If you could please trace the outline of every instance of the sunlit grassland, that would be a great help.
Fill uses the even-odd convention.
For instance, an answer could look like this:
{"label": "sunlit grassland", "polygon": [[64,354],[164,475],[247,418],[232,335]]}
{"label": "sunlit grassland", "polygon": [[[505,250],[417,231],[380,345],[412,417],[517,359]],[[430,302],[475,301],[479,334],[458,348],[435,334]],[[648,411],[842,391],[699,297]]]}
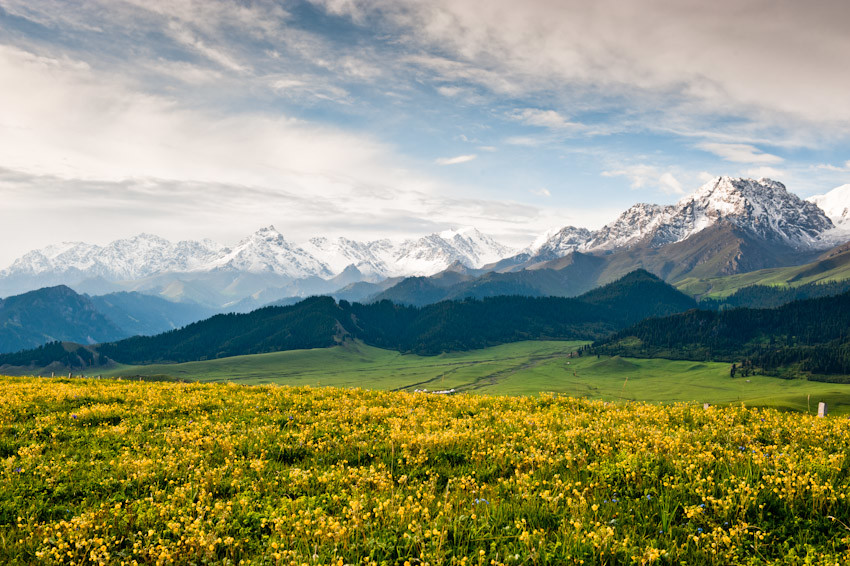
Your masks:
{"label": "sunlit grassland", "polygon": [[610,403],[557,396],[434,395],[352,389],[36,378],[0,378],[0,564],[422,564],[822,564],[850,562],[850,419],[737,407],[703,409],[699,404]]}
{"label": "sunlit grassland", "polygon": [[721,299],[733,294],[740,289],[751,285],[782,286],[794,287],[814,283],[826,283],[847,280],[850,276],[850,262],[843,256],[831,263],[826,262],[796,266],[765,269],[739,274],[704,279],[694,278],[686,278],[675,283],[676,287],[682,292],[707,298]]}
{"label": "sunlit grassland", "polygon": [[850,386],[799,380],[786,380],[763,376],[729,377],[729,364],[721,363],[588,356],[568,358],[583,342],[527,341],[473,351],[431,356],[406,355],[357,343],[326,349],[290,351],[178,364],[162,364],[143,366],[122,366],[102,373],[115,376],[164,375],[188,380],[264,384],[357,387],[388,390],[445,389],[489,394],[530,395],[549,392],[609,401],[626,400],[657,402],[708,402],[714,404],[743,403],[816,413],[818,401],[826,401],[835,415],[850,412]]}

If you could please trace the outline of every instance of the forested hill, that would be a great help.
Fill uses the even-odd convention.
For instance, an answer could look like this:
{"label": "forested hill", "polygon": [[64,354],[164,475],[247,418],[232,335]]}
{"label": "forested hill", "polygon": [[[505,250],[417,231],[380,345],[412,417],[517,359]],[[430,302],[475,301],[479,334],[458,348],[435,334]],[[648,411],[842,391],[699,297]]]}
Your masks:
{"label": "forested hill", "polygon": [[[695,306],[694,301],[647,272],[639,271],[601,289],[578,298],[539,298],[507,296],[479,300],[447,301],[419,308],[394,304],[388,301],[365,305],[315,296],[291,306],[262,308],[247,314],[218,315],[173,331],[149,337],[136,337],[88,348],[98,360],[109,359],[122,363],[181,362],[284,350],[327,347],[348,339],[359,339],[373,346],[423,354],[479,348],[514,341],[534,339],[597,339],[646,317],[684,311]],[[0,364],[26,365],[28,353],[22,352],[6,358],[0,355]],[[44,364],[45,348],[31,353],[32,363]]]}
{"label": "forested hill", "polygon": [[755,365],[769,372],[781,367],[794,367],[804,372],[824,374],[846,374],[850,372],[850,292],[835,296],[795,301],[777,308],[767,309],[737,308],[718,312],[694,310],[661,318],[647,319],[618,332],[594,345],[596,352],[602,353],[646,357],[659,357],[685,359],[739,361],[746,358]]}
{"label": "forested hill", "polygon": [[850,291],[850,279],[835,281],[810,283],[798,286],[778,285],[754,285],[741,288],[734,293],[724,298],[705,298],[700,300],[699,307],[703,309],[716,310],[739,307],[760,308],[774,308],[798,300],[834,296]]}

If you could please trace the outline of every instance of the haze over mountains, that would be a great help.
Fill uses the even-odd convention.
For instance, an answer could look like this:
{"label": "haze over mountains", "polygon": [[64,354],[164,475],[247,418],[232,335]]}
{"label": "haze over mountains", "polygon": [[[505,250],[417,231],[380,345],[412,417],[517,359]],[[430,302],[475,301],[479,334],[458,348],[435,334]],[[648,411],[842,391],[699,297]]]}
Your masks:
{"label": "haze over mountains", "polygon": [[805,201],[777,181],[717,177],[674,205],[636,204],[599,230],[568,226],[543,235],[519,253],[470,227],[397,242],[385,239],[366,242],[318,237],[296,245],[271,226],[261,229],[229,248],[208,240],[172,242],[147,233],[101,246],[82,243],[64,243],[29,252],[0,273],[0,295],[5,296],[47,286],[63,284],[93,295],[119,291],[135,291],[175,301],[195,303],[209,308],[247,311],[265,304],[316,294],[329,294],[351,300],[391,299],[412,304],[424,304],[448,298],[481,297],[508,294],[573,296],[642,267],[672,282],[688,278],[707,278],[773,267],[802,264],[815,259],[826,250],[850,239],[850,224],[846,223],[850,202],[848,185]]}

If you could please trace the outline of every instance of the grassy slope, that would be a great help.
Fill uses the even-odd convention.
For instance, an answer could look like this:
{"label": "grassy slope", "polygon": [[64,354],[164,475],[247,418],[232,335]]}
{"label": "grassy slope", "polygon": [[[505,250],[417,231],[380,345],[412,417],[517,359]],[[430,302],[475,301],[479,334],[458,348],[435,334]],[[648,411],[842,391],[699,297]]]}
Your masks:
{"label": "grassy slope", "polygon": [[636,359],[587,357],[568,359],[564,357],[581,342],[549,342],[533,341],[509,344],[480,350],[427,357],[401,354],[356,343],[327,349],[289,351],[180,364],[118,367],[107,373],[114,376],[167,375],[191,380],[233,382],[244,384],[271,383],[293,385],[356,387],[375,389],[446,389],[493,394],[525,395],[548,391],[603,400],[638,400],[654,402],[694,401],[721,404],[744,402],[748,404],[796,410],[816,409],[818,401],[827,401],[833,414],[850,413],[850,386],[757,376],[730,379],[726,363],[704,363],[658,359]]}
{"label": "grassy slope", "polygon": [[674,285],[681,291],[690,295],[717,298],[722,298],[730,295],[741,288],[753,285],[783,285],[798,286],[810,283],[822,283],[845,280],[850,278],[850,253],[844,252],[833,257],[799,266],[766,269],[728,276],[703,279],[690,277],[677,282]]}

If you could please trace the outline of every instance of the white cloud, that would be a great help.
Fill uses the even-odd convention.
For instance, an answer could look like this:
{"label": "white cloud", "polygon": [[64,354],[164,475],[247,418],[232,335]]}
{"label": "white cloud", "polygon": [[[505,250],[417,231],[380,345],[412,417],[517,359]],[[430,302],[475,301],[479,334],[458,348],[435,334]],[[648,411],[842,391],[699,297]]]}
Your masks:
{"label": "white cloud", "polygon": [[234,58],[220,49],[207,45],[205,41],[199,38],[188,29],[179,23],[172,21],[168,27],[172,37],[180,43],[193,49],[205,57],[230,70],[242,73],[248,72],[250,69],[246,66],[239,63]]}
{"label": "white cloud", "polygon": [[666,172],[660,176],[658,180],[658,185],[665,194],[683,194],[684,192],[682,185],[670,172]]}
{"label": "white cloud", "polygon": [[[287,117],[253,112],[219,114],[187,107],[172,99],[140,92],[116,76],[101,72],[73,59],[47,57],[7,46],[0,46],[0,75],[19,88],[0,90],[0,198],[5,211],[0,261],[8,262],[34,247],[65,239],[105,241],[143,231],[157,232],[168,238],[210,237],[227,243],[262,225],[273,223],[294,239],[320,233],[370,237],[423,234],[452,224],[473,225],[512,242],[533,237],[535,221],[557,211],[542,210],[522,203],[473,197],[475,190],[434,179],[415,169],[390,147],[368,136]],[[444,163],[462,163],[475,159],[475,154],[445,158]],[[35,235],[31,229],[34,217],[42,225]]]}
{"label": "white cloud", "polygon": [[551,193],[547,188],[543,187],[542,188],[529,190],[531,193],[538,196],[547,197],[551,197]]}
{"label": "white cloud", "polygon": [[661,173],[657,167],[643,164],[639,164],[620,169],[603,171],[601,175],[607,177],[623,176],[629,179],[631,188],[636,190],[646,188],[654,188],[659,190],[665,194],[683,194],[684,191],[681,184],[671,172],[668,171]]}
{"label": "white cloud", "polygon": [[723,143],[705,142],[696,145],[698,148],[716,155],[727,161],[740,163],[763,164],[775,164],[783,162],[784,159],[776,155],[765,153],[753,146],[748,144],[739,144]]}
{"label": "white cloud", "polygon": [[511,136],[504,139],[503,142],[509,145],[527,147],[534,147],[542,145],[551,141],[551,138],[538,137],[534,136]]}
{"label": "white cloud", "polygon": [[436,164],[445,166],[459,164],[469,162],[477,158],[477,154],[469,154],[465,155],[460,155],[453,157],[443,158],[439,158],[435,160]]}
{"label": "white cloud", "polygon": [[819,164],[815,166],[816,169],[820,169],[829,171],[834,172],[846,172],[850,171],[850,159],[844,163],[843,167],[830,164]]}
{"label": "white cloud", "polygon": [[767,166],[759,166],[761,167],[750,168],[745,171],[745,175],[752,178],[770,178],[776,180],[781,180],[786,179],[788,175],[786,171]]}
{"label": "white cloud", "polygon": [[602,171],[601,175],[607,177],[624,176],[628,178],[632,189],[639,189],[653,184],[658,181],[659,175],[658,171],[655,167],[641,164],[632,166],[622,169]]}
{"label": "white cloud", "polygon": [[557,111],[551,110],[544,110],[532,108],[526,108],[524,109],[517,109],[510,113],[508,117],[522,122],[526,124],[556,130],[575,130],[584,128],[582,124],[570,121]]}
{"label": "white cloud", "polygon": [[336,14],[349,14],[357,21],[368,21],[365,14],[386,19],[404,34],[405,44],[421,51],[406,58],[404,62],[437,75],[443,81],[475,83],[499,94],[517,96],[548,91],[571,103],[604,110],[625,104],[634,126],[648,128],[684,127],[681,116],[699,118],[686,128],[710,129],[718,133],[732,122],[712,123],[711,116],[733,116],[760,129],[776,128],[793,137],[798,130],[843,136],[850,133],[850,106],[845,103],[850,87],[850,74],[846,72],[846,55],[850,50],[846,23],[850,18],[850,6],[845,2],[820,2],[816,10],[802,3],[777,3],[766,0],[720,0],[716,2],[651,0],[638,3],[601,0],[590,7],[582,0],[489,1],[485,11],[477,0],[373,0],[369,2],[314,0],[317,4],[331,5]]}

